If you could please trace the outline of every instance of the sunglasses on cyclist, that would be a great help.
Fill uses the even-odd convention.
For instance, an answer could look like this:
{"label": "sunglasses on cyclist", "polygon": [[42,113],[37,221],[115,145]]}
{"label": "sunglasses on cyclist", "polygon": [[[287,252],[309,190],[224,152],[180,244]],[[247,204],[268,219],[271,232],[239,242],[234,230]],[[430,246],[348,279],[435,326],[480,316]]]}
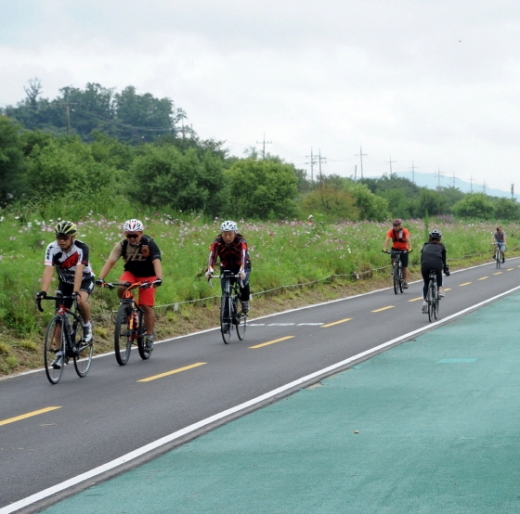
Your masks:
{"label": "sunglasses on cyclist", "polygon": [[72,236],[60,235],[59,235],[55,238],[59,241],[67,241],[72,238],[70,237]]}
{"label": "sunglasses on cyclist", "polygon": [[134,239],[139,237],[139,234],[126,234],[126,238],[130,239]]}

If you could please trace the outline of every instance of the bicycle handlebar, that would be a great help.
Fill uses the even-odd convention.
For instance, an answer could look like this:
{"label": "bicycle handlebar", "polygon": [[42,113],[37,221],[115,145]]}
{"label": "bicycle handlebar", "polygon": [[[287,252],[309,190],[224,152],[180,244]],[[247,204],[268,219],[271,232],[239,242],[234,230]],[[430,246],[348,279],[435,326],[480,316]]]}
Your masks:
{"label": "bicycle handlebar", "polygon": [[151,282],[145,281],[140,281],[132,283],[130,282],[119,283],[117,282],[104,282],[101,287],[108,287],[109,289],[113,289],[117,287],[125,287],[129,289],[139,288],[142,289],[150,288],[155,286],[155,284],[159,282],[159,280],[155,280]]}
{"label": "bicycle handlebar", "polygon": [[75,295],[66,296],[62,295],[52,296],[48,295],[44,297],[37,297],[36,299],[36,303],[39,311],[43,313],[44,310],[41,304],[42,299],[43,300],[58,300],[65,301],[63,300],[73,299],[75,304],[76,308],[79,308],[77,298],[77,296]]}

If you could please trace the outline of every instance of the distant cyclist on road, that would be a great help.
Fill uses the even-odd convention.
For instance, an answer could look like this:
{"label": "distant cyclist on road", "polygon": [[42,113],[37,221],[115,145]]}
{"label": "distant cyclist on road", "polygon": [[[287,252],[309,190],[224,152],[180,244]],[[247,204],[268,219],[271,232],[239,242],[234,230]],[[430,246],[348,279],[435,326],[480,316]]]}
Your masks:
{"label": "distant cyclist on road", "polygon": [[[124,225],[125,239],[116,243],[102,269],[95,283],[103,287],[105,278],[120,257],[124,259],[124,271],[118,281],[122,283],[149,282],[155,282],[155,287],[145,289],[139,289],[139,303],[144,311],[144,321],[146,328],[145,343],[148,350],[153,350],[155,319],[154,305],[155,301],[155,288],[161,285],[163,276],[161,258],[161,253],[156,243],[148,236],[143,234],[144,227],[141,221],[136,219],[129,219]],[[126,287],[118,287],[118,297],[121,298]]]}
{"label": "distant cyclist on road", "polygon": [[251,268],[251,263],[246,240],[238,231],[237,225],[234,221],[228,220],[221,223],[221,234],[215,238],[210,247],[206,276],[208,279],[213,275],[215,265],[219,259],[221,270],[228,270],[240,276],[239,286],[242,311],[246,315],[249,311],[250,288],[249,279]]}
{"label": "distant cyclist on road", "polygon": [[411,245],[410,234],[407,229],[402,227],[402,219],[394,219],[392,223],[393,227],[387,232],[385,241],[383,247],[383,251],[386,252],[389,242],[392,241],[391,254],[391,260],[392,266],[398,252],[406,252],[401,254],[401,259],[404,277],[403,286],[404,290],[408,288],[409,273],[408,266],[408,254],[411,250]]}
{"label": "distant cyclist on road", "polygon": [[444,245],[441,241],[442,235],[439,230],[434,229],[429,234],[429,241],[422,246],[421,253],[421,272],[423,279],[423,296],[422,313],[428,313],[428,305],[426,299],[428,289],[429,277],[429,273],[431,269],[435,269],[437,277],[438,291],[438,296],[444,298],[445,294],[443,286],[442,271],[449,277],[449,267],[446,262],[446,249]]}
{"label": "distant cyclist on road", "polygon": [[[69,221],[61,221],[55,227],[56,240],[48,245],[46,249],[44,262],[45,266],[41,281],[41,291],[36,294],[37,300],[46,297],[52,281],[54,269],[56,269],[59,281],[58,290],[64,296],[76,296],[83,326],[83,340],[88,344],[92,339],[92,331],[90,319],[90,307],[88,299],[94,288],[94,277],[89,260],[89,247],[83,242],[76,239],[77,229],[75,224]],[[56,369],[60,369],[63,362],[63,356],[61,351],[56,354],[56,358],[51,365]],[[68,299],[63,302],[68,309],[72,306],[73,299]]]}
{"label": "distant cyclist on road", "polygon": [[506,240],[506,234],[504,230],[499,226],[493,234],[491,243],[496,245],[495,251],[500,251],[501,255],[501,260],[503,264],[505,262]]}

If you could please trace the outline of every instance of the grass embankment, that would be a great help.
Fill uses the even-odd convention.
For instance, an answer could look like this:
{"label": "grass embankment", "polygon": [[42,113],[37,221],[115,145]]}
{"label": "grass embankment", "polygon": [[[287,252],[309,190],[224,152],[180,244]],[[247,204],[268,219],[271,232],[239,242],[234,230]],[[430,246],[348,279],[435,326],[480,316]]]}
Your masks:
{"label": "grass embankment", "polygon": [[[275,223],[255,223],[239,222],[240,232],[248,239],[253,265],[251,280],[253,296],[251,307],[252,317],[293,307],[354,294],[390,284],[388,273],[389,258],[381,250],[388,224],[366,222],[308,225],[302,221]],[[39,289],[45,246],[53,240],[55,220],[35,220],[23,222],[13,216],[4,216],[0,221],[3,232],[3,244],[0,253],[0,376],[41,366],[41,348],[44,328],[52,314],[51,303],[45,304],[46,310],[42,315],[35,309],[34,296]],[[145,233],[153,237],[163,253],[164,283],[157,291],[157,337],[161,339],[218,325],[218,283],[213,290],[203,278],[210,243],[218,232],[221,220],[206,223],[198,218],[188,221],[164,215],[142,218],[146,226]],[[430,220],[429,226],[441,229],[452,268],[491,259],[490,241],[495,226],[488,223],[450,223]],[[122,238],[121,229],[124,219],[92,217],[78,222],[79,238],[90,245],[92,264],[95,272],[99,272],[113,245]],[[112,313],[118,307],[115,291],[96,289],[91,299],[97,353],[112,349]],[[429,230],[424,221],[414,220],[404,224],[410,229],[415,250],[410,257],[410,268],[417,270],[421,247]],[[510,224],[505,227],[510,255],[519,247],[520,225]],[[107,279],[116,281],[122,269],[121,261]]]}

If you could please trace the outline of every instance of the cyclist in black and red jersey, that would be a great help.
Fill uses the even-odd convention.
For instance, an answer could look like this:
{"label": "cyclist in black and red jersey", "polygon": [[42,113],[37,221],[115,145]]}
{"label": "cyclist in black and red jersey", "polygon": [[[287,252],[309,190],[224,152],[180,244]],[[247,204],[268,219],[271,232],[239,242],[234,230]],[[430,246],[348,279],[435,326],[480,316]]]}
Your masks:
{"label": "cyclist in black and red jersey", "polygon": [[[102,287],[106,284],[104,280],[119,258],[124,258],[124,272],[120,277],[119,282],[123,283],[146,282],[154,282],[154,287],[139,290],[139,302],[144,312],[144,322],[146,327],[145,342],[148,350],[153,351],[155,321],[156,321],[154,308],[155,302],[155,288],[162,284],[163,275],[160,250],[152,238],[143,234],[144,226],[139,219],[131,219],[126,221],[124,225],[125,239],[116,243],[99,274],[96,284]],[[126,287],[118,287],[118,297],[121,298]]]}
{"label": "cyclist in black and red jersey", "polygon": [[219,259],[221,270],[228,270],[240,276],[239,286],[242,311],[247,314],[249,310],[250,288],[249,281],[249,277],[251,269],[251,261],[246,240],[238,231],[237,224],[233,221],[229,220],[223,222],[221,226],[221,234],[215,238],[210,247],[210,252],[206,276],[209,280],[214,272],[214,267]]}
{"label": "cyclist in black and red jersey", "polygon": [[[81,314],[83,327],[83,340],[88,343],[92,340],[92,331],[90,319],[90,307],[88,299],[94,288],[94,277],[89,260],[89,247],[83,242],[76,239],[77,229],[75,224],[69,221],[60,221],[55,228],[56,240],[48,245],[45,252],[44,269],[41,282],[41,290],[36,296],[38,300],[46,296],[52,280],[54,269],[56,269],[59,281],[58,290],[65,296],[77,296],[78,306]],[[59,369],[63,361],[63,356],[61,351],[56,354],[56,358],[52,364],[54,368]],[[72,304],[72,298],[62,303],[69,309]]]}

